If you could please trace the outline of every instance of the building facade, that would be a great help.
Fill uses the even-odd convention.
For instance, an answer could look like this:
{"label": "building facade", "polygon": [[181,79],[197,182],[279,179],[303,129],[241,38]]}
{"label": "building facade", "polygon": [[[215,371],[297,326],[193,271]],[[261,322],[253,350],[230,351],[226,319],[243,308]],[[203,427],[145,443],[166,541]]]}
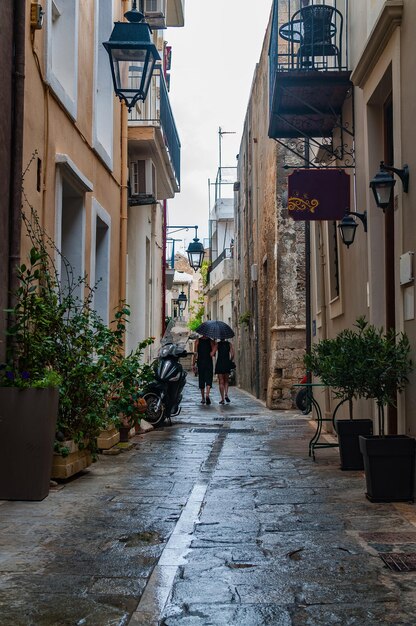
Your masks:
{"label": "building facade", "polygon": [[235,246],[234,251],[235,267],[234,322],[236,332],[236,347],[238,382],[243,388],[266,401],[269,408],[290,409],[293,405],[293,386],[303,375],[302,359],[305,348],[305,228],[303,223],[294,221],[288,216],[287,195],[287,167],[299,164],[299,159],[268,136],[269,114],[269,53],[272,19],[266,33],[260,60],[255,71],[238,158],[238,171],[235,196]]}
{"label": "building facade", "polygon": [[[415,54],[414,29],[416,22],[416,5],[410,0],[331,0],[319,2],[312,0],[280,0],[274,2],[272,31],[270,88],[271,92],[269,134],[283,144],[296,141],[305,155],[303,167],[320,169],[339,168],[348,173],[350,180],[350,204],[344,208],[350,211],[357,225],[355,240],[348,248],[343,244],[339,230],[340,218],[310,221],[310,300],[309,305],[311,342],[333,337],[345,328],[352,328],[358,317],[363,316],[378,327],[406,332],[414,349],[416,338],[414,279],[414,224],[412,172],[415,162],[415,143],[413,118],[416,87],[412,78],[412,60]],[[412,373],[404,394],[398,394],[396,407],[388,407],[388,433],[416,434],[414,408],[416,401],[415,373]],[[391,202],[384,210],[376,205],[370,184],[380,170],[380,162],[403,173],[407,164],[410,174],[408,188],[396,172],[393,176],[396,181]],[[299,37],[295,27],[302,28],[303,38],[310,32],[318,13],[327,19],[326,39],[322,42],[315,33],[315,43]],[[374,402],[360,400],[354,410],[357,417],[376,416]],[[325,390],[319,398],[327,418],[335,408],[333,397]],[[334,193],[334,206],[339,197]],[[296,110],[291,106],[296,99]]]}
{"label": "building facade", "polygon": [[236,168],[231,167],[227,168],[219,167],[214,187],[215,192],[213,205],[210,209],[209,221],[210,243],[210,264],[206,289],[206,318],[214,320],[221,320],[232,326],[233,320],[234,239],[235,235],[234,228],[234,209],[233,186],[236,174]]}
{"label": "building facade", "polygon": [[[148,98],[133,109],[130,115],[115,97],[108,55],[102,43],[109,40],[115,21],[121,21],[132,2],[125,0],[45,0],[41,2],[8,2],[4,12],[4,36],[1,42],[4,83],[1,98],[2,102],[1,189],[6,202],[1,211],[0,232],[4,241],[0,299],[5,310],[15,266],[27,256],[30,243],[21,222],[20,205],[28,218],[35,218],[56,246],[55,262],[63,285],[84,276],[93,289],[93,306],[106,323],[111,321],[120,302],[130,303],[132,313],[126,349],[131,352],[144,337],[161,335],[164,318],[164,255],[166,200],[179,191],[180,171],[180,144],[168,98],[170,52],[164,34],[168,26],[183,26],[184,0],[161,0],[145,3],[145,13],[153,28],[152,36],[162,59],[154,74]],[[4,352],[5,318],[2,317],[0,351]],[[64,272],[63,257],[69,263],[71,275]],[[84,285],[80,283],[78,296],[83,297]],[[22,171],[23,175],[23,200],[21,204]]]}
{"label": "building facade", "polygon": [[161,58],[154,71],[148,95],[144,103],[139,101],[128,115],[128,133],[129,193],[127,215],[127,285],[126,296],[132,311],[128,334],[128,348],[132,348],[145,337],[152,336],[158,337],[163,333],[165,314],[165,259],[167,212],[167,203],[180,189],[180,160],[181,144],[169,98],[169,91],[172,51],[167,41],[169,27],[184,27],[184,0],[157,0],[157,2],[145,2],[144,9],[146,17],[153,30],[153,39]]}

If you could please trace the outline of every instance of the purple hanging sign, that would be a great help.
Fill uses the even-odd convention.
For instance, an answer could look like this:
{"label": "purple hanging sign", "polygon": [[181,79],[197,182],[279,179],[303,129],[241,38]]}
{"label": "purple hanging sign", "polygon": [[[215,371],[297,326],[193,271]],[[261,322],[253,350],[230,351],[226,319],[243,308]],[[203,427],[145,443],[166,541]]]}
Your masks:
{"label": "purple hanging sign", "polygon": [[350,176],[342,169],[331,170],[319,169],[298,169],[288,176],[288,213],[295,220],[341,220],[350,208]]}

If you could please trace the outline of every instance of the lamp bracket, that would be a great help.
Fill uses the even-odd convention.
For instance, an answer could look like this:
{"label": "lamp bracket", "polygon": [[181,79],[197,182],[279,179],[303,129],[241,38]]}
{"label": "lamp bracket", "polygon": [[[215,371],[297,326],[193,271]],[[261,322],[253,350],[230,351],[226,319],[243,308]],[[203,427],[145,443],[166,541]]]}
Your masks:
{"label": "lamp bracket", "polygon": [[409,179],[409,166],[405,163],[401,169],[391,166],[385,165],[384,161],[380,161],[380,170],[390,171],[394,173],[401,179],[404,193],[408,193]]}
{"label": "lamp bracket", "polygon": [[197,238],[198,225],[185,225],[187,226],[179,225],[173,225],[171,226],[166,226],[166,230],[169,231],[167,230],[175,229],[174,233],[175,232],[182,230],[189,230],[190,228],[194,228],[195,230],[195,238]]}
{"label": "lamp bracket", "polygon": [[367,232],[367,212],[366,210],[362,213],[347,211],[346,211],[345,215],[351,215],[351,216],[359,218],[363,224],[364,232]]}

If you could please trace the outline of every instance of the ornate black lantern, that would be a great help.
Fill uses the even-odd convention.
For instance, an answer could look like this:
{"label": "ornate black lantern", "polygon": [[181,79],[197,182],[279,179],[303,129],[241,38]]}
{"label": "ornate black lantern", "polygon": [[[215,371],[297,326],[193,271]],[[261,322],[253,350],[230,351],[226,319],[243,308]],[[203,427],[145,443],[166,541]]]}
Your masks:
{"label": "ornate black lantern", "polygon": [[347,212],[343,218],[338,226],[340,233],[342,241],[348,248],[354,242],[356,230],[358,225],[353,216],[360,219],[363,222],[364,232],[367,232],[367,213]]}
{"label": "ornate black lantern", "polygon": [[380,170],[370,182],[370,188],[372,189],[377,206],[385,210],[390,204],[392,199],[393,189],[396,182],[394,178],[393,173],[397,174],[402,181],[403,187],[403,191],[407,193],[408,191],[409,173],[409,168],[405,164],[401,170],[390,166],[386,166],[382,160],[380,163]]}
{"label": "ornate black lantern", "polygon": [[182,316],[182,315],[186,308],[187,304],[187,297],[183,290],[182,290],[178,297],[177,302],[178,300],[178,304],[180,316]]}
{"label": "ornate black lantern", "polygon": [[124,14],[128,22],[115,22],[109,41],[103,43],[109,55],[115,93],[122,102],[124,100],[129,110],[140,100],[145,101],[156,61],[160,60],[160,56],[151,39],[151,31],[149,25],[143,21],[145,15],[136,9],[136,0],[133,0],[133,9]]}
{"label": "ornate black lantern", "polygon": [[190,266],[196,271],[202,267],[202,264],[205,253],[204,247],[197,237],[195,237],[188,247],[186,251],[187,253]]}

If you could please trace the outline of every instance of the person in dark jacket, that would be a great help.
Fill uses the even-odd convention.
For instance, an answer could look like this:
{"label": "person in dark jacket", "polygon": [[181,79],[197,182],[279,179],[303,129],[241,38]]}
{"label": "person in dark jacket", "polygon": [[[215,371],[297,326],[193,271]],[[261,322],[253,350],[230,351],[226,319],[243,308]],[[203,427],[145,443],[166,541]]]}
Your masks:
{"label": "person in dark jacket", "polygon": [[208,337],[202,336],[196,340],[195,344],[193,360],[193,366],[197,365],[199,381],[199,388],[201,392],[201,404],[211,405],[210,392],[212,386],[213,376],[213,358],[215,351],[215,342]]}
{"label": "person in dark jacket", "polygon": [[229,403],[230,399],[228,395],[229,387],[229,377],[231,370],[231,363],[234,359],[234,349],[231,343],[225,339],[216,344],[217,362],[216,360],[215,372],[218,376],[219,388],[221,396],[220,404]]}

